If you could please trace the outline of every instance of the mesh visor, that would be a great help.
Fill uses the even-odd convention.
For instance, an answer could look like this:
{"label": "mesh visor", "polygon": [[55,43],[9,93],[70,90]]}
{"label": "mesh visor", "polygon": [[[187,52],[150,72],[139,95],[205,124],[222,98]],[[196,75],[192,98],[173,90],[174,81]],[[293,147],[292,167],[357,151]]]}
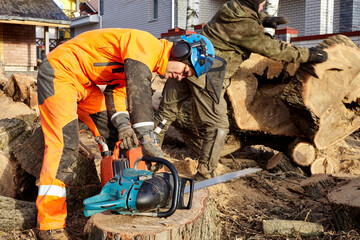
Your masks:
{"label": "mesh visor", "polygon": [[225,60],[220,57],[216,56],[215,57],[212,67],[208,70],[207,68],[208,64],[207,65],[208,61],[207,57],[205,58],[206,66],[205,65],[206,71],[206,77],[205,90],[214,101],[217,105],[219,103],[220,99],[220,95],[222,90],[225,74],[227,63]]}

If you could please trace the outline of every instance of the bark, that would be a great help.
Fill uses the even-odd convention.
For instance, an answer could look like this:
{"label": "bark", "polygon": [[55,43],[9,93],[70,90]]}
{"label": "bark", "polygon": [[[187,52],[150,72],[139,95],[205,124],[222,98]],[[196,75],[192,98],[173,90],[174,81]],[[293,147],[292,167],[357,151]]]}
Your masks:
{"label": "bark", "polygon": [[318,200],[322,198],[327,196],[327,195],[332,189],[332,188],[336,186],[336,182],[334,178],[331,175],[327,174],[318,174],[310,177],[302,181],[301,181],[300,185],[303,190],[304,195],[313,197],[313,198]]}
{"label": "bark", "polygon": [[267,166],[266,169],[271,170],[276,172],[279,171],[286,172],[284,173],[293,172],[302,175],[304,175],[303,171],[298,167],[294,165],[292,161],[284,154],[280,152],[279,152],[276,154],[268,160]]}
{"label": "bark", "polygon": [[18,116],[18,118],[14,118],[8,119],[9,118],[0,119],[0,149],[5,156],[10,157],[15,150],[18,149],[21,144],[28,138],[31,133],[31,128],[37,118],[35,114],[33,115],[28,115]]}
{"label": "bark", "polygon": [[8,232],[18,230],[23,230],[32,228],[36,227],[36,220],[37,212],[36,207],[34,202],[30,202],[18,200],[11,198],[0,196],[0,231]]}
{"label": "bark", "polygon": [[334,212],[335,222],[336,229],[340,231],[360,230],[360,197],[359,199],[360,193],[360,188],[359,190],[360,182],[360,178],[355,178],[350,180],[349,180],[347,184],[337,187],[332,191],[327,196]]}
{"label": "bark", "polygon": [[89,219],[84,231],[88,234],[88,239],[104,240],[110,237],[113,239],[135,239],[140,240],[171,239],[175,240],[190,239],[194,240],[211,239],[220,239],[221,225],[219,219],[219,214],[214,201],[210,198],[206,189],[195,191],[192,208],[189,210],[178,210],[171,216],[167,218],[154,218],[141,216],[119,215],[112,215],[107,212],[94,215]]}
{"label": "bark", "polygon": [[322,225],[318,223],[314,223],[302,221],[288,220],[278,220],[274,219],[276,220],[264,220],[263,223],[263,229],[265,234],[270,235],[280,235],[290,237],[296,237],[300,236],[305,237],[315,237],[323,234],[324,233],[324,229]]}
{"label": "bark", "polygon": [[[88,150],[81,146],[77,160],[69,167],[76,175],[73,181],[66,186],[67,192],[67,200],[69,205],[75,207],[80,206],[83,200],[98,193],[100,190],[100,182],[94,161],[94,157]],[[36,178],[39,178],[42,164],[45,146],[44,138],[42,129],[39,126],[30,137],[18,148],[14,152],[14,156],[24,170]]]}

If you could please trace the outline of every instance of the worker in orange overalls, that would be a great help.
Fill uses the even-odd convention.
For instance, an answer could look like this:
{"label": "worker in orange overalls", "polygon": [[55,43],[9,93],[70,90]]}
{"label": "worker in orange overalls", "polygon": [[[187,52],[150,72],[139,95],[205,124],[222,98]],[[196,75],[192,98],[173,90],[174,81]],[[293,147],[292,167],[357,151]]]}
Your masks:
{"label": "worker in orange overalls", "polygon": [[[65,220],[67,215],[66,200],[66,186],[76,177],[74,172],[69,168],[77,158],[79,140],[78,129],[78,118],[88,126],[95,137],[102,136],[108,145],[122,139],[121,148],[128,149],[136,147],[140,142],[144,156],[163,157],[161,149],[155,144],[153,131],[154,127],[151,84],[152,72],[181,81],[184,77],[198,76],[209,70],[212,64],[213,55],[209,54],[209,49],[214,52],[212,44],[204,37],[196,34],[182,36],[180,41],[173,43],[163,39],[159,40],[147,32],[131,29],[117,29],[113,28],[96,30],[83,33],[62,44],[48,54],[40,66],[38,74],[38,98],[41,120],[45,141],[45,149],[43,163],[40,175],[39,190],[37,199],[39,239],[70,239],[65,229]],[[107,85],[104,92],[96,85]],[[206,63],[204,68],[204,59]]]}

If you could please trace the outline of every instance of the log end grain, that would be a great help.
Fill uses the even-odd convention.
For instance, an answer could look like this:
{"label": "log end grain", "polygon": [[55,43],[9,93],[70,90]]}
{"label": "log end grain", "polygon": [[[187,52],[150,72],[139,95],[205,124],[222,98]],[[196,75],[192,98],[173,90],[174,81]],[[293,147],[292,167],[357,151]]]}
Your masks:
{"label": "log end grain", "polygon": [[316,154],[314,146],[312,144],[305,142],[299,142],[294,148],[292,153],[292,157],[294,162],[301,166],[308,166],[315,160]]}

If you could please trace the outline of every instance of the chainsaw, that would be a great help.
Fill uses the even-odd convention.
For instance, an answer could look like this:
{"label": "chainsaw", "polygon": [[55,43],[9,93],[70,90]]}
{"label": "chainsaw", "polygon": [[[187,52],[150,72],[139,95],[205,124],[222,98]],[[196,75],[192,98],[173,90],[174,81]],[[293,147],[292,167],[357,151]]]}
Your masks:
{"label": "chainsaw", "polygon": [[[196,190],[234,179],[249,174],[261,171],[261,168],[249,168],[230,173],[195,183],[193,179],[179,177],[178,173],[174,166],[167,160],[160,158],[142,156],[141,146],[137,148],[128,150],[124,153],[119,148],[120,142],[117,143],[113,152],[109,151],[105,143],[100,139],[96,139],[98,143],[102,146],[101,177],[102,190],[99,194],[84,200],[85,209],[83,214],[88,217],[94,214],[109,210],[114,213],[120,214],[139,215],[157,217],[169,217],[178,209],[190,209],[192,205],[193,195]],[[164,168],[155,173],[151,171],[147,170],[145,163],[150,164],[162,163],[171,171],[168,173],[164,172]],[[184,195],[189,193],[187,204],[184,201]],[[166,207],[167,211],[160,211]]]}
{"label": "chainsaw", "polygon": [[[161,158],[142,156],[140,147],[128,150],[124,153],[119,148],[120,141],[117,143],[112,154],[104,142],[98,137],[97,141],[102,147],[101,178],[102,190],[98,195],[85,199],[83,203],[85,204],[84,216],[88,216],[108,210],[118,214],[140,215],[158,217],[169,217],[178,209],[190,209],[192,205],[194,181],[193,179],[179,177],[177,170],[169,161]],[[161,163],[169,169],[170,173],[165,172],[163,168],[158,172],[147,171],[145,163],[150,164]],[[188,199],[186,205],[184,199],[184,190],[186,185],[190,187]]]}

